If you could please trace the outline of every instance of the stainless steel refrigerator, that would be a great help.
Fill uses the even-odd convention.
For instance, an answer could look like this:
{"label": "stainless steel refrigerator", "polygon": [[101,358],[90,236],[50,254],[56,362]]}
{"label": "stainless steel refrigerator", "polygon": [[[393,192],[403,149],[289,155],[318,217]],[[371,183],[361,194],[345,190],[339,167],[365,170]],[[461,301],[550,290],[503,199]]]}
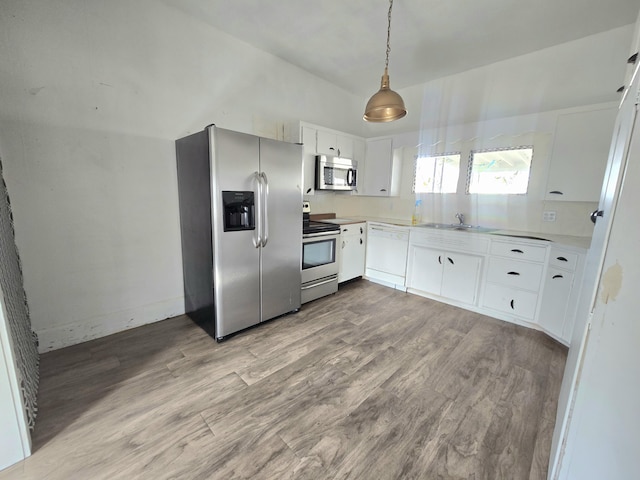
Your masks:
{"label": "stainless steel refrigerator", "polygon": [[262,322],[299,309],[301,304],[302,180],[302,146],[227,130],[212,125],[202,131],[177,140],[176,147],[185,302],[186,313],[219,341],[232,334]]}

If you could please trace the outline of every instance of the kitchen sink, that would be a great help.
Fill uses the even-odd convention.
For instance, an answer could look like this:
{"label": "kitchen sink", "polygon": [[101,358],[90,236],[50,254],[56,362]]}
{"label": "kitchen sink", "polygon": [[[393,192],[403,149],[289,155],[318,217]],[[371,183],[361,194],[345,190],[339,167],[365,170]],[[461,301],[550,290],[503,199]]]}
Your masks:
{"label": "kitchen sink", "polygon": [[467,224],[453,223],[454,224],[436,223],[428,223],[424,224],[417,225],[418,227],[431,228],[445,230],[463,231],[474,232],[478,232],[487,233],[493,231],[497,229],[490,228]]}

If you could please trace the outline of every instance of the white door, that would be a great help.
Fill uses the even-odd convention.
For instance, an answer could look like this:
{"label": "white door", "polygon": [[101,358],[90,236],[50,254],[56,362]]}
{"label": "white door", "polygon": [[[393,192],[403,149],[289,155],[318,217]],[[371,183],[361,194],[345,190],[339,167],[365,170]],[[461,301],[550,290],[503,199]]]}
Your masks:
{"label": "white door", "polygon": [[[597,217],[590,249],[586,261],[581,294],[578,305],[574,329],[560,393],[554,433],[552,442],[550,464],[550,478],[558,478],[561,460],[567,465],[567,459],[562,459],[563,440],[569,427],[571,408],[574,392],[578,385],[581,360],[587,347],[590,321],[598,283],[601,275],[605,251],[620,190],[624,168],[627,162],[630,140],[636,117],[636,100],[637,78],[621,106],[614,129],[614,134],[608,160],[603,187],[598,208],[602,215]],[[635,227],[637,218],[630,222]]]}
{"label": "white door", "polygon": [[638,459],[638,432],[640,428],[640,323],[638,316],[640,301],[637,291],[640,280],[638,205],[640,201],[640,190],[636,187],[640,182],[640,124],[635,124],[615,212],[608,238],[605,257],[596,296],[590,331],[575,392],[575,402],[566,433],[566,446],[559,473],[559,479],[587,478],[608,478],[615,479],[640,478],[640,463]]}

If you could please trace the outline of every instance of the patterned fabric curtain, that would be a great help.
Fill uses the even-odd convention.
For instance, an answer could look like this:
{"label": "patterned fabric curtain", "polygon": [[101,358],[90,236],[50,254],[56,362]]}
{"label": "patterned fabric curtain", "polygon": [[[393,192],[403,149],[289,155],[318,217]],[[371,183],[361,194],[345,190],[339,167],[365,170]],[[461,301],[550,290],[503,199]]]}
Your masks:
{"label": "patterned fabric curtain", "polygon": [[23,277],[19,254],[16,246],[12,211],[0,160],[0,286],[5,302],[10,338],[16,358],[16,369],[29,428],[33,429],[37,412],[37,395],[39,376],[39,357],[37,349],[37,336],[32,330],[26,296],[23,285]]}

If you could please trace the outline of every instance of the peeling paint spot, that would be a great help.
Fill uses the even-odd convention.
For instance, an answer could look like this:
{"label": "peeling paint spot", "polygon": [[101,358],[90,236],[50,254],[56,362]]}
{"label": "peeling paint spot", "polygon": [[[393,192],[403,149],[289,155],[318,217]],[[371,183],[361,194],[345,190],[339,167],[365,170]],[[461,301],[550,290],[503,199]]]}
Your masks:
{"label": "peeling paint spot", "polygon": [[46,88],[43,86],[41,87],[35,87],[28,89],[28,91],[30,94],[35,96],[36,95],[43,89]]}
{"label": "peeling paint spot", "polygon": [[600,296],[601,300],[604,304],[608,304],[609,300],[615,301],[618,294],[619,294],[622,284],[623,274],[623,270],[620,264],[616,261],[615,265],[609,267],[602,277],[601,284],[601,291]]}

